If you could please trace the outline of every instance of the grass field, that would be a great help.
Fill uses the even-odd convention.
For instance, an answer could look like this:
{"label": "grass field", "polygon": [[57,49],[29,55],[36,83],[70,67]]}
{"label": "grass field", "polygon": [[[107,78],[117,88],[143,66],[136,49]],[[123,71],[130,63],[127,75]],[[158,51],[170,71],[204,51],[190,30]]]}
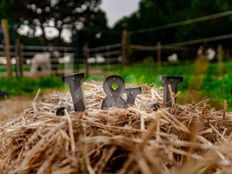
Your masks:
{"label": "grass field", "polygon": [[52,77],[28,78],[3,78],[5,77],[0,78],[1,83],[0,84],[0,90],[7,93],[9,97],[10,96],[22,96],[33,97],[36,93],[38,89],[44,90],[49,89],[59,89],[63,87],[64,87],[64,85],[60,77],[56,77],[50,76]]}
{"label": "grass field", "polygon": [[[149,63],[135,64],[127,68],[123,68],[119,65],[115,65],[89,66],[94,69],[102,68],[104,72],[108,72],[119,75],[123,77],[127,83],[133,83],[137,85],[146,83],[146,84],[158,86],[162,86],[162,84],[159,79],[160,79],[160,75],[164,75],[183,76],[185,80],[179,85],[179,89],[182,93],[178,98],[178,102],[181,103],[197,101],[201,99],[209,98],[211,99],[211,103],[218,107],[222,107],[224,99],[225,101],[226,99],[229,105],[229,110],[232,110],[232,61],[228,61],[223,64],[198,62],[199,63],[191,63],[191,62],[176,64],[164,63],[159,69],[153,62]],[[65,86],[63,82],[62,82],[60,77],[25,78],[21,79],[17,78],[7,78],[1,77],[0,90],[7,92],[11,96],[23,95],[28,96],[34,96],[36,92],[39,88],[44,89],[49,89],[53,88],[60,89]],[[101,76],[92,74],[85,80],[94,80],[103,81],[107,73]],[[1,68],[2,71],[5,68]],[[25,68],[28,70],[28,67]]]}
{"label": "grass field", "polygon": [[162,86],[159,76],[164,75],[183,76],[184,80],[179,86],[179,90],[181,90],[182,94],[179,98],[178,102],[187,102],[196,101],[200,99],[210,98],[212,103],[216,106],[221,107],[226,99],[229,105],[229,109],[232,110],[232,62],[228,61],[223,63],[224,64],[202,62],[194,63],[170,64],[164,64],[159,68],[152,63],[142,64],[136,64],[128,68],[122,69],[115,67],[113,70],[115,73],[121,75],[125,79],[127,83],[134,83],[139,84],[146,83],[152,85],[158,86]]}

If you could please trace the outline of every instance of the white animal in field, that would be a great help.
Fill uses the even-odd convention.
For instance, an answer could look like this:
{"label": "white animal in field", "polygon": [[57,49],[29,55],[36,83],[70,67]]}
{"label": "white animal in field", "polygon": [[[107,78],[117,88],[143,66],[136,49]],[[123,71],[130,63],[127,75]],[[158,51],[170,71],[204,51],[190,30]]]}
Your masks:
{"label": "white animal in field", "polygon": [[174,53],[169,56],[168,57],[168,61],[171,62],[177,62],[178,61],[178,57],[177,53]]}
{"label": "white animal in field", "polygon": [[200,56],[204,55],[203,54],[204,47],[202,46],[200,46],[197,51],[197,55]]}
{"label": "white animal in field", "polygon": [[38,73],[40,71],[45,71],[43,70],[50,72],[51,72],[51,66],[50,53],[46,52],[44,53],[36,53],[33,57],[31,61],[31,73],[34,74]]}
{"label": "white animal in field", "polygon": [[101,56],[97,56],[96,59],[96,63],[103,63],[107,60],[105,58]]}
{"label": "white animal in field", "polygon": [[93,57],[91,57],[87,59],[88,63],[93,64],[91,63],[96,63],[96,59]]}
{"label": "white animal in field", "polygon": [[71,62],[71,55],[66,55],[63,57],[58,59],[59,64],[67,64]]}
{"label": "white animal in field", "polygon": [[216,54],[215,50],[214,50],[211,48],[209,48],[205,49],[205,48],[201,46],[197,51],[197,55],[199,56],[203,56],[208,60],[213,60],[214,59]]}
{"label": "white animal in field", "polygon": [[216,53],[213,49],[209,48],[208,50],[207,48],[207,52],[206,50],[208,60],[213,60],[215,57]]}
{"label": "white animal in field", "polygon": [[105,58],[99,55],[95,56],[97,57],[91,57],[87,59],[89,61],[87,62],[91,64],[94,63],[103,63],[107,60]]}

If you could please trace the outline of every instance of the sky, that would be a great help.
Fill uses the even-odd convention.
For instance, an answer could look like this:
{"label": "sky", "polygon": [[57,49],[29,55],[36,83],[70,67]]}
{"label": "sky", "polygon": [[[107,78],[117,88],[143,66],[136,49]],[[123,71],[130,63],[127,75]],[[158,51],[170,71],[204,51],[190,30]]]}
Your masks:
{"label": "sky", "polygon": [[108,19],[108,23],[111,28],[115,23],[118,20],[124,16],[128,16],[129,15],[138,9],[139,1],[141,0],[103,0],[102,5],[101,3],[101,8],[105,11]]}

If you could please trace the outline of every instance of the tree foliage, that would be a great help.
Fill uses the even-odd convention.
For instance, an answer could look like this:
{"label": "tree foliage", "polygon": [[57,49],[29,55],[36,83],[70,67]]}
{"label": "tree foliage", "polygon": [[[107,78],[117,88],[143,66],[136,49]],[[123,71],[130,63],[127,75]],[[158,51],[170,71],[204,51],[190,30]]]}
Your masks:
{"label": "tree foliage", "polygon": [[17,24],[18,27],[25,25],[29,27],[31,32],[28,34],[33,37],[38,29],[42,30],[43,38],[47,38],[45,30],[50,27],[58,29],[58,37],[59,39],[64,29],[68,30],[75,34],[75,32],[81,30],[99,25],[101,27],[106,27],[106,18],[104,12],[101,11],[99,7],[101,0],[19,0],[0,0],[0,17],[9,19],[12,23]]}
{"label": "tree foliage", "polygon": [[[193,0],[189,1],[181,0],[141,0],[138,11],[137,11],[130,16],[124,18],[117,22],[114,28],[118,30],[122,30],[125,29],[134,31],[135,30],[144,29],[163,25],[200,17],[222,12],[227,11],[232,9],[232,1],[228,0]],[[137,34],[133,40],[133,42],[142,44],[141,40],[145,42],[143,44],[154,45],[157,41],[161,41],[163,43],[171,43],[180,41],[184,41],[201,38],[231,33],[232,28],[231,24],[232,20],[231,16],[229,17],[224,17],[219,19],[215,19],[204,22],[173,28],[160,31],[148,32],[141,34]]]}

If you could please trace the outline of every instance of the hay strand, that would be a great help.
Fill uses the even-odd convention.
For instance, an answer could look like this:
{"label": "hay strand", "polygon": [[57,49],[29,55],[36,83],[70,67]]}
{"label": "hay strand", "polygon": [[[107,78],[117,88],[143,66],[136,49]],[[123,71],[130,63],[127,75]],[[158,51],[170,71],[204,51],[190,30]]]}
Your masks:
{"label": "hay strand", "polygon": [[101,110],[101,102],[105,96],[100,85],[93,83],[85,83],[86,89],[85,93],[86,99],[86,112],[75,113],[73,106],[70,112],[65,111],[65,116],[61,117],[57,117],[55,113],[57,106],[65,103],[72,106],[72,101],[69,93],[54,92],[46,95],[38,100],[39,90],[31,107],[25,110],[15,118],[10,117],[11,119],[0,122],[0,173],[65,173],[88,173],[92,174],[99,173],[116,173],[120,174],[137,173],[216,173],[230,173],[232,164],[232,151],[231,147],[232,143],[232,114],[227,112],[225,107],[221,110],[217,110],[209,105],[207,100],[194,104],[179,105],[174,103],[175,97],[171,95],[173,108],[161,108],[153,110],[145,105],[149,101],[162,105],[162,91],[143,85],[143,93],[136,98],[135,105],[124,109],[115,108],[111,108],[107,110]]}

